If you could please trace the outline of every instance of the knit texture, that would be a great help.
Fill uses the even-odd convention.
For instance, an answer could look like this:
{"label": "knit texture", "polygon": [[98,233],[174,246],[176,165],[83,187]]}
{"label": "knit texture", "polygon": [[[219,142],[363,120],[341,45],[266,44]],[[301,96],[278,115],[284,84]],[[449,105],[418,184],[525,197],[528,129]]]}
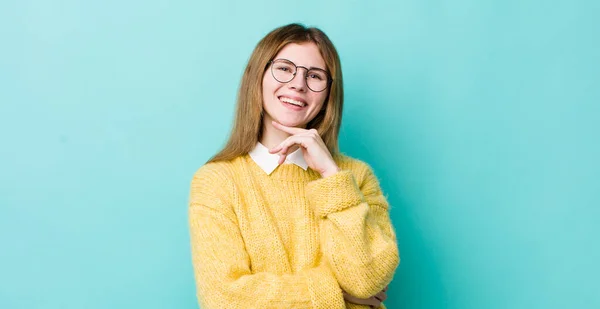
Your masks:
{"label": "knit texture", "polygon": [[395,232],[389,217],[389,205],[370,166],[360,160],[344,155],[337,155],[333,158],[341,169],[339,173],[323,178],[310,168],[306,171],[293,164],[282,164],[268,176],[247,154],[226,162],[211,162],[199,168],[192,179],[189,206],[189,219],[192,257],[198,300],[202,309],[225,308],[291,308],[366,309],[370,307],[344,302],[342,290],[360,298],[367,298],[383,290],[391,281],[400,261]]}

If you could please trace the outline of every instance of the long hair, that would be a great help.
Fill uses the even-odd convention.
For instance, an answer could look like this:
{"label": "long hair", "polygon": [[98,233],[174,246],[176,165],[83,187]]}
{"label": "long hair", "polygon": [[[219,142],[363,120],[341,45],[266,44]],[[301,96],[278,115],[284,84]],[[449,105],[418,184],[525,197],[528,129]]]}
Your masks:
{"label": "long hair", "polygon": [[307,129],[316,129],[333,157],[339,154],[338,138],[343,108],[343,86],[341,66],[338,54],[330,39],[320,29],[312,27],[308,28],[300,24],[293,23],[275,29],[266,35],[257,45],[251,55],[242,77],[237,99],[234,123],[229,139],[223,149],[206,162],[227,161],[246,154],[251,151],[262,137],[263,119],[263,113],[262,80],[269,63],[283,47],[290,43],[304,43],[311,42],[316,44],[333,79],[329,89],[329,93],[321,110],[307,125]]}

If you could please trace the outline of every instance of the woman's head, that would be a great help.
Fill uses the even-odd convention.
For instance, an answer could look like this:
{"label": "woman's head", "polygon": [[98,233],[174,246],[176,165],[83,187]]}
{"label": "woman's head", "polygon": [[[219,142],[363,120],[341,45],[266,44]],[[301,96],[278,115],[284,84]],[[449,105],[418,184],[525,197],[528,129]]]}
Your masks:
{"label": "woman's head", "polygon": [[264,131],[273,119],[287,126],[306,128],[308,124],[322,109],[329,93],[330,77],[324,60],[317,45],[311,41],[301,43],[289,43],[283,47],[269,64],[262,77],[262,98]]}
{"label": "woman's head", "polygon": [[[335,48],[327,36],[318,28],[308,28],[298,24],[290,24],[271,31],[255,47],[244,72],[238,94],[235,119],[230,138],[223,150],[208,161],[228,160],[251,151],[261,137],[266,121],[275,120],[285,125],[317,130],[332,154],[338,154],[338,137],[343,107],[343,92],[341,67],[339,57]],[[298,103],[298,101],[307,105],[299,109],[288,105],[288,103]],[[296,75],[291,75],[286,72],[297,67]],[[327,78],[325,87],[319,78]]]}

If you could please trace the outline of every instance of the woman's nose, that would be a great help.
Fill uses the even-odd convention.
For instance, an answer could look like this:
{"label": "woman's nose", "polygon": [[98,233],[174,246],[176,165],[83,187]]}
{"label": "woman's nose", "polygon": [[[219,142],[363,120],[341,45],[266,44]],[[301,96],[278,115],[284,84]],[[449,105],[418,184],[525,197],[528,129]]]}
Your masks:
{"label": "woman's nose", "polygon": [[290,87],[295,89],[299,91],[306,91],[307,86],[306,83],[306,79],[303,72],[299,70],[297,70],[292,80],[288,83]]}

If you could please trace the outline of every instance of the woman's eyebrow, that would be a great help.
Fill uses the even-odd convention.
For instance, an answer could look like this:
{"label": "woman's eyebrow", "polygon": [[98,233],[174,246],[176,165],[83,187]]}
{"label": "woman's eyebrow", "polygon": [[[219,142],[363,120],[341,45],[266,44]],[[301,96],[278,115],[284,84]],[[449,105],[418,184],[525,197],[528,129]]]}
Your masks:
{"label": "woman's eyebrow", "polygon": [[309,70],[314,69],[318,69],[326,71],[324,68],[316,67],[311,66],[310,68],[309,66]]}
{"label": "woman's eyebrow", "polygon": [[308,70],[314,69],[318,69],[326,71],[326,69],[319,67],[311,66],[307,67],[302,65],[297,65],[296,63],[296,66],[301,67],[308,68]]}

